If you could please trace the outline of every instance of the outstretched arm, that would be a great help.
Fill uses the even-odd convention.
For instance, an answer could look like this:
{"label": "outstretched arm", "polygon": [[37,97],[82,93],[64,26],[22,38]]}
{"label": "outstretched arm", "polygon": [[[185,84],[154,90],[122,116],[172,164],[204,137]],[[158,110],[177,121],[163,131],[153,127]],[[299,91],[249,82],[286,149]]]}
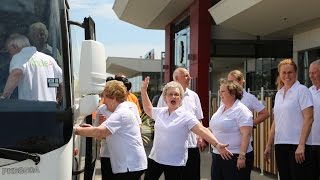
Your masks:
{"label": "outstretched arm", "polygon": [[112,134],[104,125],[101,125],[97,127],[94,127],[90,125],[86,124],[85,124],[78,127],[74,128],[74,133],[77,135],[89,137],[93,137],[99,139],[103,139]]}
{"label": "outstretched arm", "polygon": [[150,77],[146,77],[143,82],[141,88],[141,95],[143,107],[145,113],[150,117],[152,117],[152,109],[153,107],[151,102],[147,93],[148,84],[149,84]]}
{"label": "outstretched arm", "polygon": [[198,124],[194,126],[191,130],[191,131],[200,136],[215,147],[219,152],[222,158],[223,159],[228,160],[232,158],[230,157],[234,155],[227,149],[228,144],[221,144],[211,132],[208,128],[206,128],[200,123],[198,123]]}

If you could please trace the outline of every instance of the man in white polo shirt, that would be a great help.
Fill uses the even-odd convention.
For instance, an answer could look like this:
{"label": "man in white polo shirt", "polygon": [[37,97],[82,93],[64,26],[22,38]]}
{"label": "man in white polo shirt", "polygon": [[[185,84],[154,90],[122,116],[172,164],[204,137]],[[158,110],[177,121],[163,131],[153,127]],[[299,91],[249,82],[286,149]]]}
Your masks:
{"label": "man in white polo shirt", "polygon": [[38,52],[36,48],[30,45],[28,38],[23,35],[19,34],[13,34],[9,36],[6,42],[6,47],[9,53],[12,57],[10,64],[9,75],[1,99],[9,98],[15,88],[18,86],[18,98],[24,100],[54,101],[57,101],[57,89],[60,85],[62,81],[62,72],[61,68],[57,65],[56,61],[50,56],[40,52]]}
{"label": "man in white polo shirt", "polygon": [[313,85],[309,88],[310,91],[313,97],[313,102],[314,104],[313,109],[314,115],[314,119],[311,132],[312,140],[312,148],[314,152],[315,157],[314,158],[315,164],[316,162],[315,173],[316,177],[314,179],[319,180],[320,174],[320,123],[320,59],[318,59],[310,64],[309,71],[309,77]]}
{"label": "man in white polo shirt", "polygon": [[[197,93],[189,89],[190,83],[191,78],[189,72],[184,68],[177,68],[173,73],[173,80],[180,83],[185,91],[183,100],[182,101],[182,106],[196,116],[196,117],[200,122],[203,118],[203,114],[199,97]],[[200,178],[200,155],[199,148],[202,152],[207,144],[198,136],[191,131],[188,136],[188,158],[184,175],[183,173],[184,179],[199,180]],[[167,105],[164,100],[162,95],[161,95],[158,102],[157,107],[166,107]]]}

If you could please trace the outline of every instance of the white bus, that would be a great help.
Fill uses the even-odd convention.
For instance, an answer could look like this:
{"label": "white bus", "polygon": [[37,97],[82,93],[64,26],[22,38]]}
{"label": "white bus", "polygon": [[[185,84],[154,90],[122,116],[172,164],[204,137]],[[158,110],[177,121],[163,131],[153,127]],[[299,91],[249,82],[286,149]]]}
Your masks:
{"label": "white bus", "polygon": [[[105,51],[103,45],[95,41],[95,31],[94,22],[90,17],[79,23],[69,20],[69,6],[67,0],[1,0],[0,11],[0,96],[1,96],[8,78],[11,58],[5,45],[8,37],[12,34],[18,33],[28,37],[30,43],[40,51],[53,57],[61,68],[63,75],[62,82],[56,82],[48,77],[47,88],[55,88],[60,97],[57,101],[26,100],[20,99],[16,89],[10,97],[0,98],[0,180],[56,180],[93,179],[95,161],[97,156],[96,141],[91,138],[83,138],[74,136],[73,131],[74,126],[83,122],[92,123],[92,118],[91,114],[98,106],[99,93],[103,90],[105,79]],[[80,45],[72,42],[73,35],[71,29],[77,29],[83,31],[83,41]],[[76,50],[81,45],[81,52]],[[60,84],[59,89],[56,83]],[[39,29],[34,30],[34,26]]]}

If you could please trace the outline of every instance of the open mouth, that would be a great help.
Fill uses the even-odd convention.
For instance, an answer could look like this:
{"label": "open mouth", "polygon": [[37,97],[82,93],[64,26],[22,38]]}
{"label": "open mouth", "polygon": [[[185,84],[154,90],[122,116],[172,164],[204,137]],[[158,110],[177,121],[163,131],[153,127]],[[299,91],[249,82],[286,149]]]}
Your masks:
{"label": "open mouth", "polygon": [[176,105],[177,101],[176,103],[176,100],[171,100],[170,103],[172,105]]}

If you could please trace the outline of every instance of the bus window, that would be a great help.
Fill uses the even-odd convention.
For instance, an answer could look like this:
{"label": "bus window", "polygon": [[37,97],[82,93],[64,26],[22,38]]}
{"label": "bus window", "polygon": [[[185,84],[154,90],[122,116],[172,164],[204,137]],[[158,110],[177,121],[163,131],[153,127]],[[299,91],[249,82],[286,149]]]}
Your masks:
{"label": "bus window", "polygon": [[[62,33],[67,33],[65,17],[60,17],[62,12],[67,11],[60,8],[65,8],[63,0],[1,0],[0,13],[0,115],[0,119],[5,127],[0,132],[0,137],[11,137],[0,139],[0,148],[4,148],[29,152],[33,152],[43,154],[59,148],[69,142],[71,138],[73,121],[70,102],[66,97],[66,89],[70,90],[68,81],[64,75],[69,73],[63,71],[64,64],[69,64],[68,59],[63,59],[69,55],[62,55],[63,47],[69,47],[67,35],[63,36]],[[10,74],[15,70],[23,74],[24,78],[27,74],[29,79],[20,79],[17,84],[15,89],[7,97],[4,91],[7,85],[14,82],[9,80]],[[39,71],[50,66],[55,66],[46,78],[41,78],[43,74],[32,70],[33,67],[37,67]],[[17,42],[22,42],[26,44],[27,40],[30,45],[18,52],[14,52],[17,48]],[[54,97],[46,93],[54,91]],[[41,53],[34,57],[35,51]],[[30,32],[39,30],[40,33]],[[50,59],[50,61],[43,61],[43,59]],[[44,48],[42,50],[39,41]],[[24,63],[23,59],[28,59]],[[68,53],[67,48],[64,52]],[[27,67],[26,62],[29,63]]]}
{"label": "bus window", "polygon": [[[65,109],[66,104],[64,96],[63,63],[63,58],[61,54],[62,50],[61,23],[59,3],[63,1],[50,0],[46,1],[40,0],[2,0],[0,8],[0,86],[0,95],[2,99],[15,100],[48,101],[55,101],[59,110]],[[25,38],[29,41],[29,45],[25,42]],[[35,50],[41,53],[36,53],[32,50]],[[43,56],[42,53],[49,56]],[[18,39],[16,35],[20,35]],[[8,43],[10,43],[7,48]]]}

